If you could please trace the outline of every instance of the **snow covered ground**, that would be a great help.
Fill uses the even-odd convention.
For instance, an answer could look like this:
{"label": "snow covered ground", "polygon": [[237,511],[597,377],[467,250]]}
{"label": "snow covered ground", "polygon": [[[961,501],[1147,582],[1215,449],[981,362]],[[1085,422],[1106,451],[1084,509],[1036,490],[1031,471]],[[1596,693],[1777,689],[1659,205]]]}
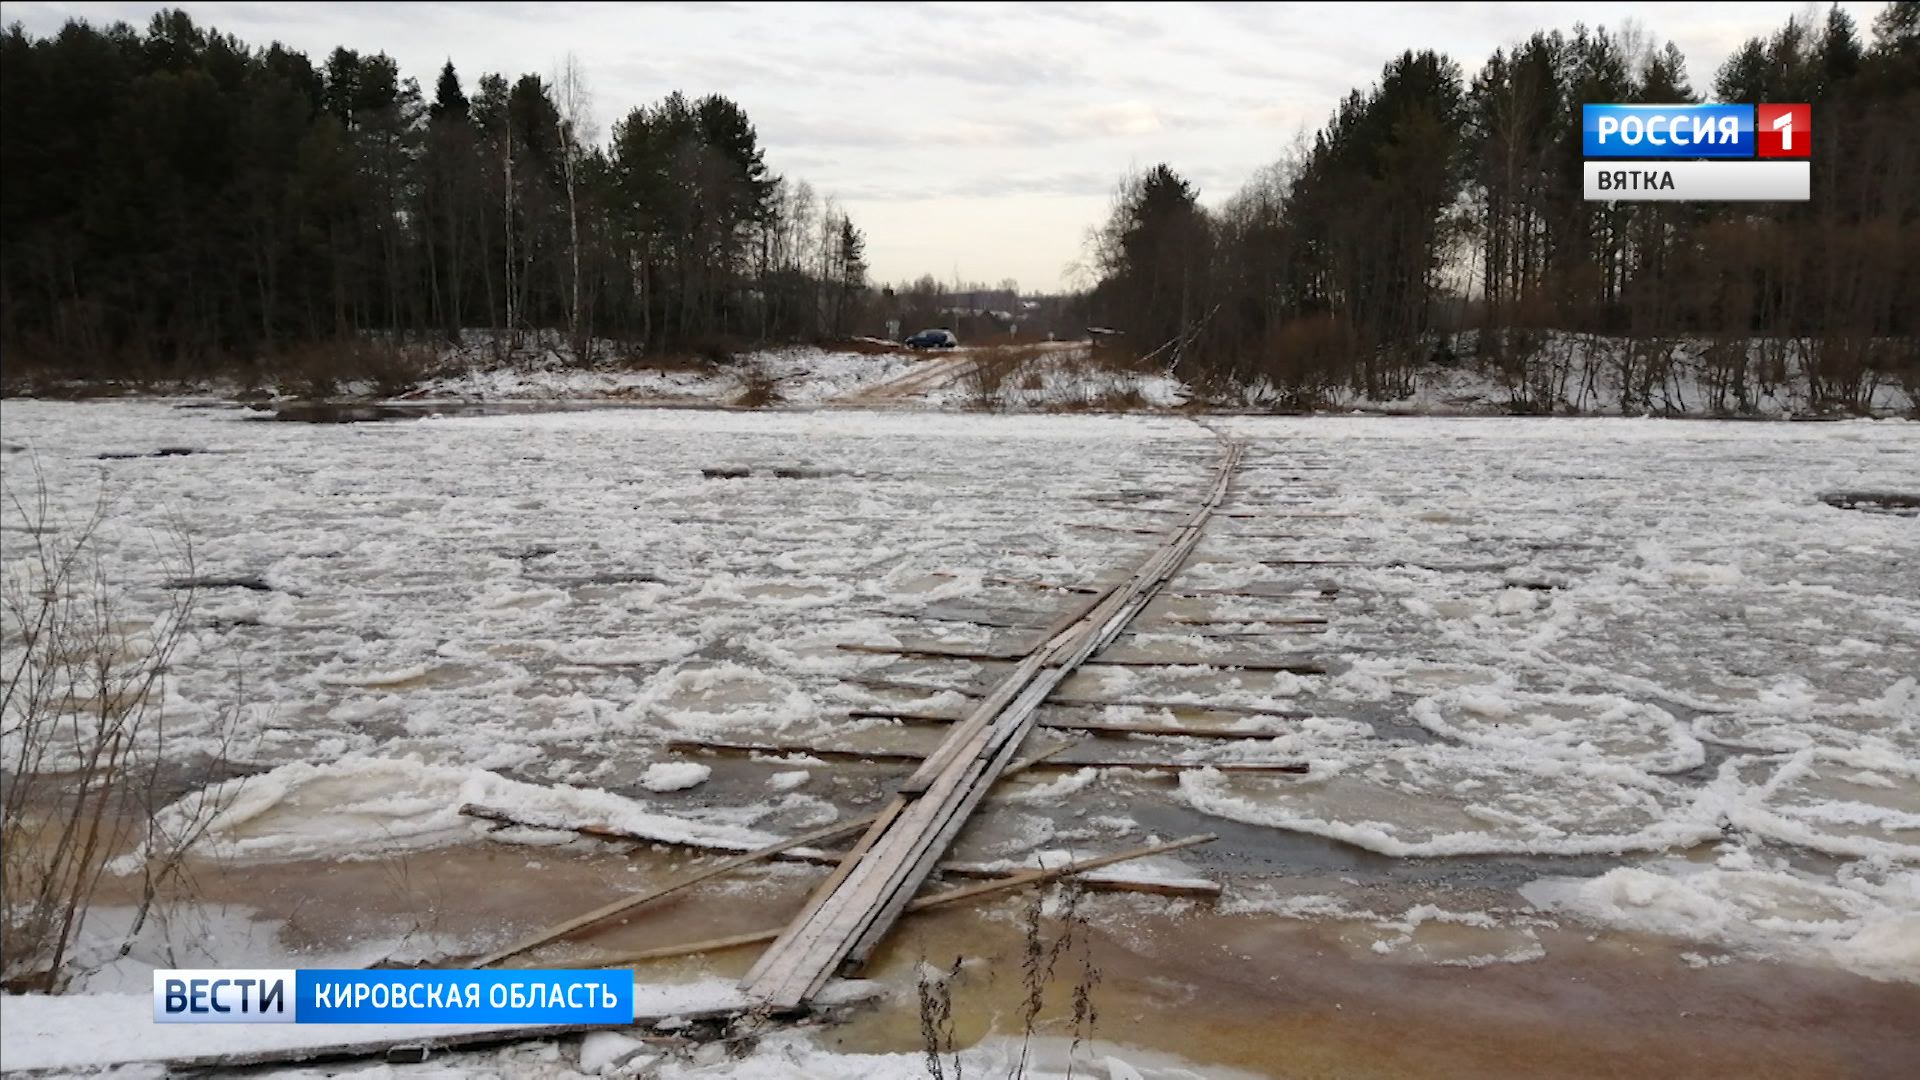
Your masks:
{"label": "snow covered ground", "polygon": [[576,367],[555,353],[529,364],[500,366],[482,355],[463,370],[433,378],[405,396],[409,401],[486,401],[621,400],[672,403],[729,404],[746,392],[751,379],[768,379],[781,404],[812,405],[848,397],[904,372],[920,356],[832,352],[806,346],[754,352],[728,365],[667,370],[607,363]]}
{"label": "snow covered ground", "polygon": [[575,366],[556,353],[547,353],[528,362],[502,367],[484,352],[470,354],[470,366],[431,379],[402,397],[411,403],[605,401],[724,405],[736,402],[756,381],[771,388],[775,405],[790,407],[837,405],[961,410],[983,408],[1024,411],[1083,409],[1163,409],[1183,403],[1191,396],[1186,385],[1170,376],[1106,370],[1089,364],[1084,343],[1039,343],[1022,350],[1036,353],[990,391],[964,375],[912,381],[898,393],[880,389],[889,383],[941,363],[968,360],[982,352],[968,349],[930,353],[843,352],[803,346],[747,353],[728,365],[669,370],[605,363]]}
{"label": "snow covered ground", "polygon": [[[1509,347],[1526,349],[1525,380],[1514,377],[1482,355],[1479,332],[1456,333],[1446,340],[1458,361],[1420,366],[1406,392],[1370,397],[1343,383],[1316,389],[1304,402],[1321,411],[1453,416],[1539,412],[1614,415],[1797,417],[1834,411],[1816,403],[1799,342],[1759,338],[1745,343],[1745,378],[1729,383],[1723,342],[1696,338],[1638,341],[1621,337],[1553,330],[1533,332],[1525,344],[1516,336]],[[729,403],[742,396],[750,378],[771,380],[781,404],[804,407],[834,402],[873,405],[863,392],[899,377],[931,359],[927,354],[881,354],[792,347],[749,352],[727,366],[664,370],[603,360],[577,365],[564,342],[555,339],[519,350],[513,363],[502,366],[484,331],[468,331],[468,347],[447,353],[446,361],[456,372],[431,379],[408,398],[441,401],[635,400],[680,403]],[[1110,370],[1090,361],[1085,342],[1051,342],[1035,346],[1046,355],[1027,363],[987,394],[993,408],[1036,411],[1094,408],[1113,410],[1164,409],[1195,399],[1195,390],[1173,374]],[[973,380],[936,381],[888,399],[890,405],[949,409],[981,407],[983,393]],[[1874,416],[1913,416],[1916,408],[1912,378],[1883,373],[1858,390],[1860,403]],[[1301,391],[1257,380],[1214,402],[1227,407],[1300,407]],[[610,342],[601,344],[603,357],[620,351]]]}
{"label": "snow covered ground", "polygon": [[[1516,376],[1479,351],[1477,332],[1464,332],[1445,339],[1457,360],[1420,364],[1395,392],[1362,393],[1342,378],[1327,385],[1277,386],[1262,377],[1244,385],[1197,388],[1185,380],[1190,371],[1129,371],[1095,361],[1086,342],[1047,342],[924,353],[887,352],[890,343],[864,338],[852,349],[788,346],[748,351],[722,362],[680,356],[669,361],[627,354],[618,342],[597,341],[593,359],[581,364],[556,333],[503,353],[484,330],[468,330],[463,347],[442,350],[432,372],[397,397],[371,379],[347,380],[334,388],[337,400],[427,407],[482,404],[524,407],[613,403],[671,406],[824,407],[1041,412],[1157,412],[1197,403],[1224,410],[1447,416],[1559,415],[1784,418],[1831,415],[1920,416],[1914,372],[1882,372],[1843,392],[1834,386],[1816,398],[1798,342],[1758,338],[1745,344],[1745,378],[1730,381],[1723,342],[1684,338],[1653,342],[1561,331],[1536,332]],[[291,373],[258,386],[218,378],[139,386],[138,394],[201,399],[259,395],[283,405],[313,392],[311,380]],[[952,361],[1019,353],[1026,359],[994,379],[978,380]],[[55,398],[117,392],[113,386],[53,382],[44,389]]]}
{"label": "snow covered ground", "polygon": [[[1317,410],[1442,416],[1503,415],[1519,411],[1613,415],[1796,417],[1819,414],[1803,364],[1787,343],[1757,340],[1749,344],[1748,374],[1743,386],[1719,386],[1705,340],[1675,339],[1659,350],[1621,338],[1554,331],[1541,334],[1528,357],[1529,380],[1519,383],[1478,359],[1476,333],[1455,334],[1450,346],[1463,358],[1452,365],[1424,364],[1405,394],[1370,397],[1342,384],[1316,390],[1309,403]],[[532,352],[504,367],[483,344],[449,357],[457,372],[433,378],[405,397],[418,401],[516,401],[601,400],[726,404],[740,398],[751,378],[770,380],[782,405],[806,407],[831,403],[877,405],[865,393],[936,359],[973,353],[873,354],[794,347],[752,352],[725,366],[665,371],[605,362],[580,367],[569,360],[564,346]],[[889,406],[945,409],[992,408],[1021,411],[1168,409],[1195,399],[1195,390],[1173,374],[1106,369],[1090,361],[1085,343],[1059,342],[1036,346],[1043,352],[985,394],[972,379],[938,380],[886,399]],[[1875,380],[1862,397],[1870,414],[1911,417],[1917,407],[1910,387],[1888,375]],[[1258,409],[1300,405],[1299,392],[1257,381],[1228,393],[1217,405]],[[1781,353],[1777,380],[1763,379],[1769,347]],[[1646,374],[1656,356],[1664,369],[1657,377]]]}
{"label": "snow covered ground", "polygon": [[[1374,953],[1404,955],[1447,920],[1504,919],[1513,934],[1486,963],[1536,959],[1538,921],[1676,937],[1704,964],[1732,954],[1841,967],[1872,978],[1920,982],[1920,528],[1915,519],[1832,508],[1817,498],[1826,490],[1913,490],[1920,477],[1920,426],[1894,421],[1787,426],[1632,420],[1235,419],[1208,423],[1251,444],[1247,467],[1197,555],[1126,647],[1202,664],[1176,668],[1091,666],[1064,688],[1071,696],[1232,703],[1267,740],[1113,744],[1112,753],[1172,753],[1187,761],[1308,760],[1306,778],[1191,771],[1173,782],[1119,769],[1033,776],[991,800],[962,857],[1024,859],[1043,849],[1108,850],[1210,821],[1250,824],[1231,839],[1285,865],[1287,836],[1324,836],[1404,864],[1487,871],[1510,888],[1510,914],[1454,911],[1420,884],[1384,914],[1229,885],[1228,908],[1256,918],[1359,919],[1378,928]],[[205,590],[168,702],[173,753],[211,749],[238,670],[246,695],[235,756],[259,773],[236,783],[209,842],[236,860],[347,857],[472,841],[480,826],[456,812],[467,801],[745,847],[862,812],[851,799],[893,774],[801,759],[726,760],[676,753],[667,741],[692,736],[925,749],[940,731],[845,715],[875,705],[958,706],[958,695],[891,696],[854,680],[877,674],[953,687],[989,678],[991,664],[849,654],[839,642],[1013,642],[1022,632],[910,618],[913,611],[1025,613],[1042,624],[1064,601],[1008,579],[1091,583],[1130,568],[1191,497],[1218,449],[1214,432],[1180,418],[628,409],[336,425],[249,422],[244,413],[146,403],[5,402],[7,495],[23,494],[38,469],[67,521],[108,497],[107,570],[136,606],[158,606],[173,575],[154,539],[175,523],[193,536],[199,577],[258,584]],[[1221,671],[1203,661],[1275,655],[1324,661],[1326,676]],[[1101,715],[1122,722],[1179,722],[1166,710],[1115,706]],[[25,524],[6,509],[8,560]]]}

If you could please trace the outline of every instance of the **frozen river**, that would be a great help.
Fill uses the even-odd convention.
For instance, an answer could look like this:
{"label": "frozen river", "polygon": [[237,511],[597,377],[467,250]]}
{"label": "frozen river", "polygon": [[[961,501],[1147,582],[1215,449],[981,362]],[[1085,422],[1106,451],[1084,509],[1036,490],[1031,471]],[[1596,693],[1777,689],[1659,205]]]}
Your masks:
{"label": "frozen river", "polygon": [[[1874,977],[1920,982],[1920,519],[1831,507],[1821,492],[1920,487],[1920,427],[1910,423],[1752,424],[1618,420],[1216,419],[620,410],[328,425],[248,422],[243,412],[162,404],[6,402],[6,493],[24,497],[38,472],[69,523],[107,500],[106,567],[134,610],[161,608],[180,569],[164,537],[189,536],[201,590],[168,705],[173,756],[210,751],[236,687],[243,703],[230,755],[252,773],[213,838],[235,855],[268,860],[448,844],[473,835],[459,803],[485,800],[756,841],[862,812],[900,767],[696,755],[666,745],[687,738],[919,750],[941,729],[849,713],[961,708],[960,694],[875,687],[876,680],[971,689],[998,674],[994,663],[850,653],[841,643],[949,642],[995,649],[1022,642],[1071,600],[1035,584],[1084,585],[1122,575],[1193,502],[1226,434],[1249,444],[1247,463],[1197,555],[1121,648],[1182,667],[1091,665],[1066,687],[1076,699],[1181,701],[1195,708],[1083,707],[1074,715],[1124,723],[1216,723],[1272,737],[1102,745],[1105,755],[1306,761],[1306,777],[1087,770],[1022,779],[993,801],[961,845],[974,857],[1021,859],[1041,849],[1110,850],[1211,822],[1223,832],[1204,865],[1229,879],[1229,907],[1293,918],[1351,915],[1341,882],[1391,880],[1409,915],[1463,879],[1506,894],[1518,915],[1665,934],[1716,950],[1841,966]],[[1310,659],[1325,675],[1221,670],[1237,657]],[[8,558],[27,524],[7,507]],[[1492,960],[1538,955],[1524,937]]]}

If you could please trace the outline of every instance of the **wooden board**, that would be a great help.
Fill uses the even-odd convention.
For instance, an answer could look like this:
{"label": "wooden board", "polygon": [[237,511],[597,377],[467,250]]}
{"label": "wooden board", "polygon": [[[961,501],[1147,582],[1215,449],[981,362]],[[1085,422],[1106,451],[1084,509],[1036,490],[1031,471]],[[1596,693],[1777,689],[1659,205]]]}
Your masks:
{"label": "wooden board", "polygon": [[[1124,724],[1042,718],[1039,725],[1049,729],[1081,732],[1100,737],[1152,736],[1231,740],[1257,740],[1281,737],[1282,732],[1233,729],[1208,729],[1169,725],[1143,724]],[[955,715],[905,710],[853,710],[848,714],[854,718],[889,719],[933,723],[952,723],[959,719]]]}
{"label": "wooden board", "polygon": [[[669,749],[684,753],[701,751],[732,755],[808,755],[824,760],[871,762],[927,762],[932,755],[913,750],[837,748],[812,744],[769,742],[740,742],[721,740],[675,740],[668,744]],[[1241,772],[1307,773],[1307,764],[1296,762],[1180,762],[1176,761],[1073,757],[1059,756],[1032,765],[1032,769],[1071,770],[1090,768],[1184,771],[1214,768],[1224,771]],[[1266,733],[1263,738],[1277,738],[1279,733]]]}
{"label": "wooden board", "polygon": [[740,984],[749,995],[775,1009],[799,1009],[845,962],[864,959],[899,917],[995,779],[1005,770],[1035,720],[1035,709],[1071,671],[1115,638],[1190,555],[1212,510],[1222,502],[1243,449],[1230,444],[1204,499],[1182,526],[1122,583],[1096,595],[1085,616],[1047,641],[993,688],[900,789],[911,802],[885,829],[871,829],[869,849],[832,892],[791,923],[759,959]]}
{"label": "wooden board", "polygon": [[632,896],[623,897],[599,908],[563,921],[505,948],[486,955],[467,965],[473,968],[488,967],[626,911],[681,890],[708,879],[794,848],[832,838],[867,827],[874,821],[871,817],[843,822],[784,840],[701,869],[692,874]]}
{"label": "wooden board", "polygon": [[[1051,869],[1038,868],[1013,873],[1001,880],[957,888],[912,901],[905,909],[910,912],[917,912],[1031,884],[1039,884],[1132,859],[1179,850],[1216,839],[1211,836],[1195,836],[1172,842],[1082,861]],[[776,928],[749,932],[696,942],[598,958],[593,961],[595,967],[620,966],[641,962],[724,950],[776,939],[783,931]]]}

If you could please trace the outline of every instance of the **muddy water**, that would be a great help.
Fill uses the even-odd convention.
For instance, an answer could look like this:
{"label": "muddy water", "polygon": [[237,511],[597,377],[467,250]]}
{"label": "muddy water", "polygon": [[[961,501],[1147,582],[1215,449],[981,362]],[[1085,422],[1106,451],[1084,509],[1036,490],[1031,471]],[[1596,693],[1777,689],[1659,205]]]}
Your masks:
{"label": "muddy water", "polygon": [[[1472,969],[1380,958],[1327,924],[1194,913],[1096,921],[1093,954],[1100,969],[1098,1038],[1163,1050],[1203,1065],[1230,1066],[1269,1076],[1888,1076],[1908,1074],[1919,1057],[1920,988],[1867,983],[1847,976],[1771,965],[1733,964],[1697,971],[1678,965],[1664,946],[1623,937],[1590,942],[1577,934],[1551,934],[1545,960]],[[923,917],[904,929],[877,969],[905,981],[921,955],[945,964],[956,955],[984,958],[954,990],[962,1040],[1009,1027],[1020,1008],[1022,935],[1014,920],[947,912]],[[846,1049],[912,1050],[919,1045],[917,1015],[898,1008],[858,1016],[836,1037]],[[1074,972],[1049,991],[1048,1019],[1062,1025]],[[1436,950],[1466,953],[1505,945],[1495,940],[1436,941]],[[1484,932],[1451,928],[1469,940]]]}
{"label": "muddy water", "polygon": [[[1553,929],[1424,924],[1405,936],[1359,920],[1299,920],[1152,897],[1089,894],[1081,899],[1097,969],[1095,1049],[1148,1048],[1206,1067],[1280,1077],[1535,1076],[1866,1077],[1909,1075],[1920,1058],[1920,986],[1873,982],[1839,972],[1739,961],[1693,970],[1663,941]],[[509,942],[573,910],[682,875],[697,862],[651,849],[627,855],[615,845],[583,841],[552,849],[480,842],[383,859],[201,868],[201,904],[249,909],[266,924],[280,924],[279,941],[297,963],[359,947],[359,963],[446,962],[445,945],[471,952]],[[1026,896],[919,914],[904,921],[865,973],[903,990],[820,1036],[848,1052],[919,1051],[919,1021],[911,988],[923,960],[944,967],[964,958],[953,992],[959,1044],[1019,1031]],[[823,869],[780,865],[704,884],[521,960],[542,966],[595,965],[626,952],[778,926],[796,909]],[[640,965],[642,978],[666,983],[745,972],[757,946]],[[1078,960],[1068,959],[1048,988],[1038,1032],[1067,1036]],[[1529,946],[1545,952],[1529,962],[1461,966]],[[1370,894],[1375,907],[1391,910],[1405,897],[1389,885]],[[1051,939],[1061,924],[1045,918],[1041,933]],[[1374,944],[1389,938],[1397,947],[1383,956]]]}

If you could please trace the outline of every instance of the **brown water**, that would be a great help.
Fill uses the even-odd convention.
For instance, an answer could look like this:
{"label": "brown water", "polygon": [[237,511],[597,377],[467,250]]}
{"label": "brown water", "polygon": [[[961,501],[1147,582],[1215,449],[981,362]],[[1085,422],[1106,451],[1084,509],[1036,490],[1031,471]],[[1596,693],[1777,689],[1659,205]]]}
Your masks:
{"label": "brown water", "polygon": [[[1913,1074],[1920,1061],[1920,986],[1879,983],[1837,971],[1741,960],[1693,969],[1678,960],[1680,945],[1630,936],[1534,927],[1544,958],[1469,968],[1435,962],[1509,951],[1528,931],[1428,923],[1388,956],[1372,951],[1378,928],[1356,920],[1309,921],[1259,913],[1224,914],[1207,904],[1150,897],[1090,895],[1082,900],[1098,969],[1096,1045],[1143,1047],[1205,1065],[1284,1077],[1511,1076],[1887,1077]],[[290,950],[332,951],[358,939],[406,935],[465,943],[475,951],[505,943],[579,909],[685,873],[697,861],[652,850],[625,856],[615,844],[579,843],[556,849],[483,843],[377,859],[202,868],[200,902],[245,906],[284,926],[280,939]],[[922,959],[944,967],[966,957],[953,991],[959,1044],[1019,1032],[1024,894],[909,917],[863,974],[909,989]],[[718,878],[522,959],[527,965],[592,965],[613,954],[778,926],[796,909],[823,869],[785,866]],[[910,990],[822,1034],[835,1048],[859,1052],[920,1050],[919,1020]],[[668,982],[745,972],[757,946],[642,965],[643,978]],[[1068,959],[1048,989],[1038,1033],[1065,1035],[1078,962]],[[402,946],[394,961],[443,960]],[[1041,932],[1050,939],[1061,926],[1045,919]]]}

